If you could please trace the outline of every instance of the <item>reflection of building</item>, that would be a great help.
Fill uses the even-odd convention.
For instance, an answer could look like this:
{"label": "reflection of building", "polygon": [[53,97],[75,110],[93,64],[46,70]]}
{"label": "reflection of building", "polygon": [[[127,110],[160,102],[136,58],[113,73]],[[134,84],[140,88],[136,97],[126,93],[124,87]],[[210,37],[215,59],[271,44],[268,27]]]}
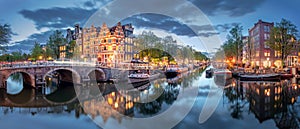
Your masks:
{"label": "reflection of building", "polygon": [[276,82],[272,83],[254,83],[250,85],[249,90],[249,94],[250,110],[253,112],[260,122],[262,122],[266,120],[274,117],[274,114],[279,113],[282,109],[282,97],[281,92],[282,94],[282,89],[280,85],[280,82]]}
{"label": "reflection of building", "polygon": [[[249,87],[247,91],[250,104],[250,109],[255,115],[257,119],[261,122],[265,121],[269,119],[274,119],[275,122],[278,127],[290,127],[292,122],[288,120],[294,119],[292,118],[288,118],[286,117],[291,117],[291,115],[285,115],[288,114],[288,105],[296,102],[297,98],[300,94],[299,90],[300,86],[294,83],[292,84],[286,81],[282,81],[280,82],[270,82],[252,83],[248,83]],[[285,124],[290,123],[287,125]],[[300,125],[295,125],[298,126]]]}
{"label": "reflection of building", "polygon": [[104,122],[105,122],[111,117],[115,118],[116,119],[120,122],[121,122],[123,116],[122,115],[132,116],[133,114],[133,101],[131,97],[129,96],[123,96],[117,92],[110,92],[109,94],[105,95],[99,99],[93,99],[86,101],[83,102],[83,106],[85,111],[90,115],[91,115],[93,119],[98,116],[100,116],[102,117]]}
{"label": "reflection of building", "polygon": [[253,46],[253,48],[251,48],[254,52],[251,56],[251,64],[253,64],[255,66],[261,66],[268,67],[272,66],[272,64],[278,65],[282,64],[281,63],[277,61],[279,59],[280,53],[277,52],[271,49],[270,48],[266,43],[267,39],[268,41],[270,37],[270,32],[274,25],[274,23],[265,22],[261,20],[260,20],[256,23],[255,23],[254,27],[249,30],[249,36],[250,46]]}
{"label": "reflection of building", "polygon": [[96,27],[92,25],[90,28],[83,28],[81,33],[79,26],[75,26],[75,36],[79,53],[83,54],[82,55],[81,58],[84,58],[85,61],[97,61],[101,63],[106,64],[109,66],[116,66],[114,65],[121,63],[119,62],[129,61],[132,59],[134,54],[133,49],[134,44],[133,43],[133,30],[134,30],[131,24],[127,24],[122,26],[120,22],[117,25],[110,28],[104,23],[101,27]]}

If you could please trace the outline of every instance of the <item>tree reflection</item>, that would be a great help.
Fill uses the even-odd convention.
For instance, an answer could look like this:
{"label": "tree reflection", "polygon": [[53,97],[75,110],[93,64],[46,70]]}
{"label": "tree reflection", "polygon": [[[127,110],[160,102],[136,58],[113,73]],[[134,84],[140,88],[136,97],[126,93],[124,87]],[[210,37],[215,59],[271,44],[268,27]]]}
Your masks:
{"label": "tree reflection", "polygon": [[14,73],[10,76],[11,80],[19,82],[23,81],[23,77],[21,73]]}
{"label": "tree reflection", "polygon": [[300,105],[297,99],[300,94],[299,89],[300,91],[300,85],[294,81],[290,80],[285,80],[270,82],[240,82],[239,80],[235,80],[231,85],[231,86],[224,89],[224,94],[226,97],[227,102],[228,100],[228,105],[231,117],[235,119],[243,119],[243,112],[245,111],[245,107],[249,107],[250,110],[261,123],[267,120],[272,119],[274,120],[277,127],[281,129],[290,128],[299,128],[299,122],[300,118],[299,115]]}
{"label": "tree reflection", "polygon": [[247,102],[245,101],[244,100],[243,92],[243,88],[241,84],[236,80],[235,79],[231,85],[233,86],[224,89],[224,93],[227,98],[229,103],[230,103],[229,108],[229,110],[231,113],[232,118],[237,119],[243,119],[243,115],[244,108]]}
{"label": "tree reflection", "polygon": [[[180,88],[180,84],[179,86],[176,82],[170,84],[165,87],[163,93],[155,100],[151,102],[145,103],[135,103],[135,107],[139,113],[146,115],[151,115],[156,114],[161,111],[166,110],[161,108],[164,103],[168,105],[174,104],[173,103],[177,98],[179,94]],[[160,92],[162,91],[157,91]],[[154,89],[156,89],[155,87]]]}

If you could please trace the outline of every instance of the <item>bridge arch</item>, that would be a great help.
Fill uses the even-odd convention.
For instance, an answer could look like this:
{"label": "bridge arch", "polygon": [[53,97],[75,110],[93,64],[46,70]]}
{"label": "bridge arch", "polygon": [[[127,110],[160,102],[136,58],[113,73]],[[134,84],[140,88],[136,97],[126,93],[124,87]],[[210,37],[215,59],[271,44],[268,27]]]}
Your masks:
{"label": "bridge arch", "polygon": [[106,78],[105,72],[101,69],[99,68],[93,68],[88,71],[86,77],[87,75],[90,79],[91,80],[104,81]]}
{"label": "bridge arch", "polygon": [[22,90],[19,94],[15,95],[12,95],[5,93],[5,98],[7,99],[5,99],[8,103],[13,105],[22,107],[23,106],[34,101],[35,99],[35,90],[33,89],[29,90]]}
{"label": "bridge arch", "polygon": [[23,82],[25,82],[23,84],[29,85],[33,87],[35,87],[35,79],[34,75],[31,74],[25,71],[19,70],[15,70],[13,71],[6,75],[8,76],[4,77],[6,78],[6,82],[8,78],[12,75],[16,73],[21,73],[23,78]]}
{"label": "bridge arch", "polygon": [[56,71],[57,72],[60,74],[61,74],[62,78],[62,80],[74,83],[80,84],[81,82],[81,77],[77,71],[71,68],[56,68],[52,69],[45,73],[43,77],[43,81],[47,80],[46,79],[46,76]]}
{"label": "bridge arch", "polygon": [[69,86],[67,87],[63,87],[68,89],[58,89],[55,91],[47,95],[43,96],[43,99],[48,103],[52,105],[62,105],[71,103],[76,101],[77,99],[77,94],[74,88],[76,87],[73,86]]}

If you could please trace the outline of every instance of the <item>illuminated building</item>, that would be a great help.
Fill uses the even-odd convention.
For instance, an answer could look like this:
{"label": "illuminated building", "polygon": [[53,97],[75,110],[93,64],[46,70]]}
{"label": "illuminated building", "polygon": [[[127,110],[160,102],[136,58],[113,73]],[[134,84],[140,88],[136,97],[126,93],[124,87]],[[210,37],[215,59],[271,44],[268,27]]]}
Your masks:
{"label": "illuminated building", "polygon": [[266,43],[267,39],[268,41],[270,37],[271,28],[272,29],[274,25],[273,21],[272,23],[261,21],[263,20],[260,20],[256,23],[255,23],[254,27],[249,30],[249,39],[250,43],[249,43],[252,48],[250,49],[255,53],[251,53],[251,61],[254,63],[251,63],[255,66],[266,67],[271,67],[272,65],[273,64],[277,65],[281,64],[275,61],[278,61],[280,55],[269,47]]}
{"label": "illuminated building", "polygon": [[108,27],[104,22],[101,27],[96,27],[93,25],[89,28],[83,28],[81,33],[80,29],[77,25],[77,31],[75,27],[75,34],[77,46],[80,53],[82,53],[82,57],[84,61],[88,61],[97,62],[110,67],[116,67],[118,63],[129,61],[132,59],[135,52],[133,50],[134,43],[133,42],[133,30],[134,30],[131,24],[121,25],[120,21],[116,26],[110,27]]}
{"label": "illuminated building", "polygon": [[300,59],[298,58],[300,55],[299,48],[300,42],[295,40],[295,39],[293,36],[290,41],[292,44],[293,42],[293,47],[294,47],[293,49],[287,57],[286,62],[287,62],[286,65],[289,66],[298,66],[299,61]]}

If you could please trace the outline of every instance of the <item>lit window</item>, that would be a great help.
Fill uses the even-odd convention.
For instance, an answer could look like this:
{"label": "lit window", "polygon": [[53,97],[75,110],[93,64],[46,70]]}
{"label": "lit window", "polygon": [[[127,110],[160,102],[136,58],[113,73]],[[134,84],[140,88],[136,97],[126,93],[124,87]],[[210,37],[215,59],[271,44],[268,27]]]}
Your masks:
{"label": "lit window", "polygon": [[108,46],[108,50],[111,51],[112,50],[112,46]]}

